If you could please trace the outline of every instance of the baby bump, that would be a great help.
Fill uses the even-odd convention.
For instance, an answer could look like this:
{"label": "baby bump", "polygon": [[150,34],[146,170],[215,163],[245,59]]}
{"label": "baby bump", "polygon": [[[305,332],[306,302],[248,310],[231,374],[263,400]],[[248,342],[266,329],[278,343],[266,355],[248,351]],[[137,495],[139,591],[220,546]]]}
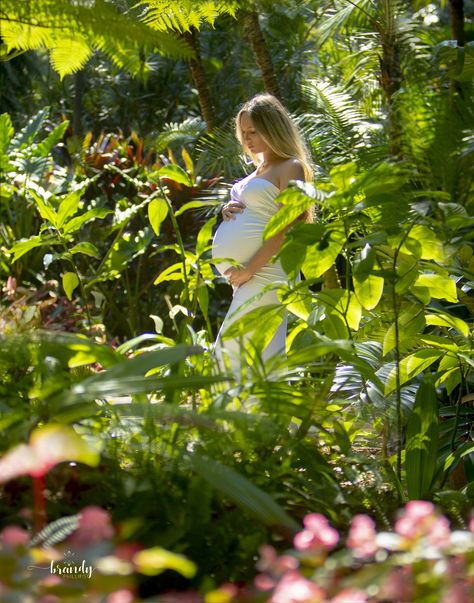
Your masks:
{"label": "baby bump", "polygon": [[[262,245],[262,234],[265,227],[266,223],[260,220],[255,219],[248,210],[242,213],[237,215],[235,220],[231,220],[222,222],[216,231],[213,239],[212,258],[217,259],[229,258],[240,263],[247,263]],[[232,264],[228,262],[217,262],[216,267],[222,275]]]}

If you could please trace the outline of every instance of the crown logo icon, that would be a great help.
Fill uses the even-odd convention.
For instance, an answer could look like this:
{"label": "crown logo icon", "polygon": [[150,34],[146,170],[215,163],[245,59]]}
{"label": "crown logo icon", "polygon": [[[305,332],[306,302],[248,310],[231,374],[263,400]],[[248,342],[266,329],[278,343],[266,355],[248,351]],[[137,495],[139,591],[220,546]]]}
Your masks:
{"label": "crown logo icon", "polygon": [[69,565],[72,564],[73,560],[74,556],[75,558],[75,554],[73,551],[69,550],[66,550],[64,554],[64,559],[65,563]]}

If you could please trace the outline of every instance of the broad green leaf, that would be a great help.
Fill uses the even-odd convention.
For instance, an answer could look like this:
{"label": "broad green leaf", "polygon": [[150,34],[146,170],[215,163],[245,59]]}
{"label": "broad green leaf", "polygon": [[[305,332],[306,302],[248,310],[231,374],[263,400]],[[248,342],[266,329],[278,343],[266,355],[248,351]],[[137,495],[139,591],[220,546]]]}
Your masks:
{"label": "broad green leaf", "polygon": [[452,453],[446,458],[443,469],[445,471],[451,467],[455,463],[465,456],[474,452],[474,444],[471,440],[461,445],[456,451]]}
{"label": "broad green leaf", "polygon": [[[400,375],[400,385],[402,385],[423,371],[443,356],[444,352],[439,349],[427,348],[423,348],[402,359],[399,365]],[[396,390],[396,366],[390,372],[386,382],[384,392],[386,396]]]}
{"label": "broad green leaf", "polygon": [[160,226],[166,217],[168,213],[169,209],[168,205],[165,199],[153,199],[148,205],[148,214],[149,220],[154,232],[158,237],[160,234]]}
{"label": "broad green leaf", "polygon": [[65,132],[69,126],[69,121],[65,119],[62,123],[55,127],[53,131],[40,143],[38,144],[36,152],[40,155],[46,157],[51,151],[55,144],[57,144],[63,137]]}
{"label": "broad green leaf", "polygon": [[50,237],[45,237],[38,235],[30,238],[30,239],[18,241],[9,251],[9,253],[13,254],[13,258],[12,263],[16,262],[20,258],[31,250],[35,248],[40,247],[44,245],[50,245],[59,242],[54,240]]}
{"label": "broad green leaf", "polygon": [[443,262],[442,261],[446,259],[442,242],[431,229],[423,225],[415,225],[410,229],[409,238],[419,242],[421,246],[421,259],[430,259]]}
{"label": "broad green leaf", "polygon": [[314,204],[314,199],[303,193],[299,190],[293,189],[288,189],[279,194],[275,199],[276,204],[281,202],[282,206],[270,220],[266,226],[263,233],[263,239],[265,240],[274,236],[282,231],[285,227],[289,226],[292,222],[300,217],[302,213]]}
{"label": "broad green leaf", "polygon": [[190,187],[194,186],[188,174],[179,166],[174,164],[170,164],[162,167],[156,172],[150,175],[150,179],[155,182],[157,179],[166,178],[170,179],[178,183]]}
{"label": "broad green leaf", "polygon": [[62,228],[66,220],[73,216],[77,212],[82,192],[82,188],[72,192],[65,196],[61,201],[57,214],[57,226],[59,229]]}
{"label": "broad green leaf", "polygon": [[439,428],[438,423],[438,402],[434,385],[430,376],[423,379],[416,394],[415,404],[407,424],[407,435],[405,465],[408,495],[411,500],[418,500],[423,499],[430,494],[432,483],[438,467]]}
{"label": "broad green leaf", "polygon": [[270,526],[283,526],[291,530],[298,529],[298,524],[279,506],[271,496],[253,484],[246,478],[231,468],[226,466],[215,460],[194,454],[191,458],[191,463],[195,472],[230,499],[247,511],[258,518],[264,524]]}
{"label": "broad green leaf", "polygon": [[353,292],[345,292],[345,296],[341,299],[337,306],[337,308],[345,317],[350,328],[356,331],[358,330],[362,314],[362,309],[360,304],[356,296]]}
{"label": "broad green leaf", "polygon": [[80,253],[93,257],[100,260],[100,255],[97,247],[93,244],[89,242],[80,242],[69,250],[71,254],[75,254]]}
{"label": "broad green leaf", "polygon": [[407,292],[416,280],[419,274],[418,265],[417,260],[409,256],[404,255],[404,256],[399,257],[396,267],[396,272],[397,278],[395,284],[395,289],[396,293],[401,295]]}
{"label": "broad green leaf", "polygon": [[439,299],[446,299],[446,300],[454,303],[458,301],[455,281],[447,275],[446,276],[438,274],[420,274],[414,284],[418,287],[426,287],[429,291],[432,298]]}
{"label": "broad green leaf", "polygon": [[301,267],[304,275],[306,279],[319,278],[333,265],[343,246],[346,240],[344,229],[341,227],[335,227],[331,229],[328,226],[327,236],[324,240],[307,248],[306,256]]}
{"label": "broad green leaf", "polygon": [[373,275],[369,275],[361,280],[359,276],[354,274],[353,277],[354,290],[358,300],[365,309],[371,310],[376,307],[382,297],[384,285],[384,279],[381,277]]}
{"label": "broad green leaf", "polygon": [[155,280],[153,285],[157,285],[163,282],[173,280],[183,280],[183,265],[180,263],[176,263],[163,270]]}
{"label": "broad green leaf", "polygon": [[166,550],[157,546],[152,548],[140,551],[134,555],[133,562],[139,573],[151,576],[157,575],[167,570],[174,570],[186,578],[190,579],[197,573],[197,567],[194,563],[183,556]]}
{"label": "broad green leaf", "polygon": [[29,188],[28,191],[35,201],[39,211],[41,217],[49,222],[54,226],[57,227],[58,217],[54,209],[46,199],[42,199],[40,195],[33,189]]}
{"label": "broad green leaf", "polygon": [[14,129],[10,117],[8,113],[4,113],[0,115],[0,155],[6,152],[14,134]]}
{"label": "broad green leaf", "polygon": [[199,256],[203,253],[208,245],[210,238],[211,238],[213,229],[217,219],[217,216],[214,216],[207,221],[202,227],[199,232],[197,236],[196,251],[196,255]]}
{"label": "broad green leaf", "polygon": [[75,272],[65,272],[62,278],[62,282],[64,290],[69,300],[72,300],[72,295],[75,289],[79,284],[79,279]]}
{"label": "broad green leaf", "polygon": [[426,318],[426,324],[430,325],[445,326],[449,328],[454,328],[465,337],[468,337],[470,331],[469,326],[466,322],[459,318],[450,314],[440,311],[435,314],[427,314],[425,318]]}
{"label": "broad green leaf", "polygon": [[63,226],[63,234],[70,234],[79,230],[83,224],[96,219],[101,219],[112,213],[113,211],[102,208],[94,208],[87,211],[83,214],[72,219]]}
{"label": "broad green leaf", "polygon": [[[426,324],[425,319],[423,306],[418,305],[414,305],[407,310],[401,313],[398,320],[398,329],[399,343],[403,342],[404,339],[409,338],[422,332]],[[393,323],[386,332],[383,343],[383,354],[384,356],[394,349],[396,345],[396,336],[395,323]]]}
{"label": "broad green leaf", "polygon": [[191,201],[186,203],[177,210],[174,215],[177,217],[189,210],[192,209],[200,208],[219,205],[219,201]]}

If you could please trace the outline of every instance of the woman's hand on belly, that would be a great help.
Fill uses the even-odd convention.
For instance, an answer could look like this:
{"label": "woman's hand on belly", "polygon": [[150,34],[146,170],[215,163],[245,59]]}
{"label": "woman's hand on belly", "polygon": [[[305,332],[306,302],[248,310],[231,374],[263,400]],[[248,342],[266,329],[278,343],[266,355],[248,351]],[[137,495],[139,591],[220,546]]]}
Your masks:
{"label": "woman's hand on belly", "polygon": [[253,277],[253,273],[245,266],[241,268],[235,267],[231,267],[226,270],[224,274],[228,279],[230,284],[235,288],[239,287],[248,281]]}
{"label": "woman's hand on belly", "polygon": [[241,201],[235,200],[237,199],[233,199],[222,208],[222,214],[224,221],[235,220],[235,213],[242,213],[247,206]]}

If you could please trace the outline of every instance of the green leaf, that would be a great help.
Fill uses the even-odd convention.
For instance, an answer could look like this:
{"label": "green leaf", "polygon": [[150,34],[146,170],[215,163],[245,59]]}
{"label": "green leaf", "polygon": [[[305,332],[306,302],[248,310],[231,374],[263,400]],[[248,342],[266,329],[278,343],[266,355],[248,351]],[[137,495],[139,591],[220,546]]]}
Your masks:
{"label": "green leaf", "polygon": [[211,237],[213,229],[217,219],[217,216],[214,216],[205,223],[200,230],[197,236],[196,251],[196,255],[199,256],[205,251]]}
{"label": "green leaf", "polygon": [[11,249],[10,247],[9,253],[13,254],[13,258],[12,263],[16,262],[20,258],[31,250],[35,248],[40,247],[45,245],[49,245],[59,242],[49,237],[45,237],[38,235],[30,238],[30,239],[18,241]]}
{"label": "green leaf", "polygon": [[302,213],[314,204],[314,199],[296,189],[287,189],[278,195],[275,199],[275,203],[281,203],[282,207],[277,212],[270,220],[266,226],[263,233],[263,239],[265,240],[281,232],[285,227],[289,225],[295,220],[300,217]]}
{"label": "green leaf", "polygon": [[87,211],[83,214],[72,219],[63,226],[63,234],[70,234],[79,230],[83,224],[96,219],[101,219],[114,212],[110,210],[99,208],[94,208]]}
{"label": "green leaf", "polygon": [[319,278],[333,265],[343,246],[346,240],[345,232],[343,228],[335,225],[332,229],[329,226],[326,231],[326,236],[324,240],[317,244],[307,248],[306,256],[304,260],[301,268],[306,279]]}
{"label": "green leaf", "polygon": [[170,164],[162,167],[156,172],[150,175],[150,180],[155,181],[158,179],[167,178],[172,180],[178,183],[190,187],[194,186],[188,174],[179,166],[174,164]]}
{"label": "green leaf", "polygon": [[160,284],[161,282],[177,280],[183,280],[183,267],[182,263],[176,263],[163,270],[155,280],[154,285]]}
{"label": "green leaf", "polygon": [[435,388],[430,375],[422,380],[416,395],[415,404],[407,424],[407,437],[405,463],[408,495],[411,500],[421,500],[430,494],[434,477],[437,471],[439,442],[438,405]]}
{"label": "green leaf", "polygon": [[377,305],[382,297],[384,285],[384,279],[378,276],[370,275],[363,279],[354,274],[353,277],[354,290],[358,300],[365,309],[370,310],[374,309]]}
{"label": "green leaf", "polygon": [[468,337],[470,332],[469,325],[463,320],[457,317],[447,313],[437,310],[435,314],[427,314],[425,318],[426,318],[426,324],[430,325],[445,326],[449,328],[454,328],[465,337]]}
{"label": "green leaf", "polygon": [[169,211],[169,207],[165,199],[159,198],[161,199],[153,199],[148,205],[148,214],[149,220],[154,232],[158,237],[160,234],[160,226],[166,217]]}
{"label": "green leaf", "polygon": [[72,300],[72,294],[75,289],[79,284],[79,279],[75,272],[66,272],[62,278],[62,282],[64,290],[69,300]]}
{"label": "green leaf", "polygon": [[139,573],[151,576],[160,574],[167,570],[173,570],[179,573],[186,578],[190,579],[196,575],[197,567],[194,563],[183,556],[166,550],[157,546],[152,548],[140,551],[133,556],[133,561]]}
{"label": "green leaf", "polygon": [[69,250],[71,254],[75,254],[80,253],[93,257],[100,260],[100,255],[97,247],[93,244],[89,242],[80,242]]}
{"label": "green leaf", "polygon": [[14,134],[14,129],[10,117],[8,113],[4,113],[0,115],[0,155],[6,152],[12,139]]}
{"label": "green leaf", "polygon": [[267,494],[261,489],[257,487],[246,478],[234,470],[212,459],[194,454],[191,458],[191,463],[194,471],[215,488],[223,493],[231,500],[256,517],[263,523],[270,526],[283,526],[291,530],[299,529],[299,525]]}
{"label": "green leaf", "polygon": [[57,227],[62,228],[66,220],[71,217],[77,212],[80,200],[82,193],[82,188],[81,188],[65,196],[61,201],[57,215]]}
{"label": "green leaf", "polygon": [[200,208],[219,205],[219,201],[205,201],[202,200],[198,201],[191,201],[186,203],[177,210],[174,215],[177,217],[189,210],[192,209]]}
{"label": "green leaf", "polygon": [[[443,356],[444,352],[440,349],[424,348],[402,359],[399,365],[400,373],[400,385],[402,385],[417,375]],[[390,372],[386,382],[384,392],[386,396],[396,390],[396,366]]]}
{"label": "green leaf", "polygon": [[431,297],[437,299],[446,299],[446,300],[454,303],[458,301],[455,281],[447,275],[435,274],[420,274],[414,284],[418,287],[424,287],[428,289]]}
{"label": "green leaf", "polygon": [[47,157],[54,146],[63,138],[64,134],[69,126],[69,121],[65,120],[54,129],[42,142],[38,144],[37,149],[37,153],[41,156]]}
{"label": "green leaf", "polygon": [[[400,315],[398,319],[398,329],[399,343],[401,343],[407,338],[409,338],[422,332],[425,325],[424,306],[414,304],[414,305]],[[396,342],[396,336],[395,323],[393,323],[386,332],[383,343],[383,354],[384,356],[394,349]]]}
{"label": "green leaf", "polygon": [[34,199],[38,208],[41,217],[49,222],[54,226],[57,227],[58,216],[53,208],[50,204],[46,199],[42,199],[40,195],[34,190],[30,188],[28,191],[29,193]]}
{"label": "green leaf", "polygon": [[34,139],[40,130],[44,120],[47,116],[49,112],[49,106],[42,109],[28,121],[27,125],[18,132],[17,132],[12,141],[12,145],[15,150],[19,150],[23,147],[29,145]]}

